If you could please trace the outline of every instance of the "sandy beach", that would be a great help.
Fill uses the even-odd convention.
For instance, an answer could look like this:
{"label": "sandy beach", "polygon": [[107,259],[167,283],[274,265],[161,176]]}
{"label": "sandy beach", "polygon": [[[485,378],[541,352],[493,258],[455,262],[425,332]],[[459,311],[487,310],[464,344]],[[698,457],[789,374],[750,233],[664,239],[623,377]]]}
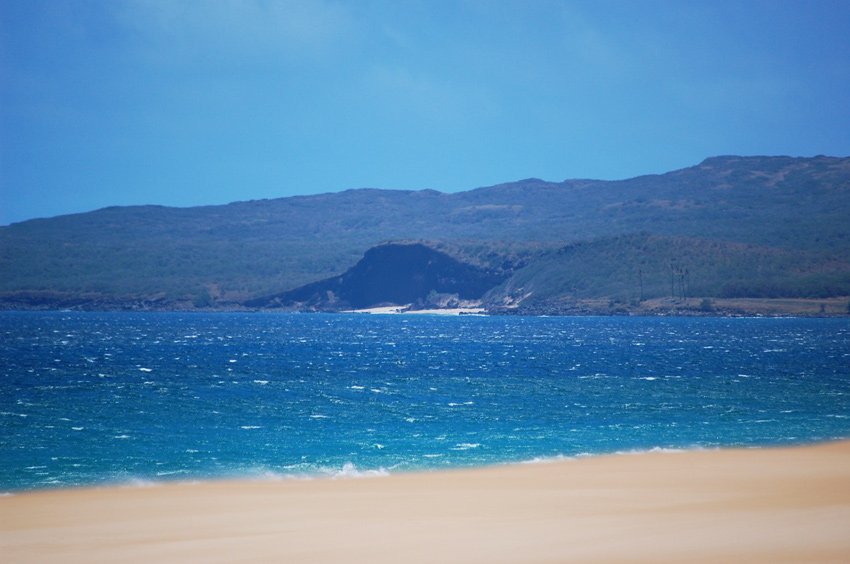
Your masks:
{"label": "sandy beach", "polygon": [[384,306],[344,311],[343,313],[353,313],[383,315],[444,315],[448,316],[467,315],[482,315],[486,314],[485,308],[481,307],[433,308],[435,309],[411,309],[411,304],[399,306]]}
{"label": "sandy beach", "polygon": [[244,561],[321,562],[850,562],[850,441],[800,448],[704,451],[605,456],[493,468],[348,479],[217,482],[34,492],[0,498],[0,553],[4,562],[221,562]]}

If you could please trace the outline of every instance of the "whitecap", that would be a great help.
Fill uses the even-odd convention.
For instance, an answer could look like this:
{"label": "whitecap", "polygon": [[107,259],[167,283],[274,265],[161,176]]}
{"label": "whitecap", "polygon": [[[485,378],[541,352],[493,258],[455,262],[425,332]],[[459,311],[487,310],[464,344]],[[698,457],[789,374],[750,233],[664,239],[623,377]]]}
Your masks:
{"label": "whitecap", "polygon": [[163,471],[157,472],[156,475],[159,476],[169,476],[182,474],[186,474],[188,470],[180,469],[179,470]]}
{"label": "whitecap", "polygon": [[470,450],[471,449],[478,448],[482,445],[479,443],[460,443],[453,447],[452,446],[451,450],[460,451]]}
{"label": "whitecap", "polygon": [[[540,457],[536,457],[528,460],[524,460],[519,463],[523,464],[546,464],[568,460],[573,460],[577,457],[572,457],[561,455],[553,455],[555,456]],[[580,457],[583,455],[577,455]]]}
{"label": "whitecap", "polygon": [[153,371],[153,369],[145,367],[139,367],[139,371],[149,373]]}
{"label": "whitecap", "polygon": [[376,470],[359,470],[353,462],[346,462],[341,469],[333,472],[332,473],[331,477],[335,479],[344,478],[364,478],[388,476],[390,474],[388,470],[382,467]]}
{"label": "whitecap", "polygon": [[250,425],[244,425],[239,427],[241,428],[239,429],[248,430],[253,430],[262,428],[262,426]]}

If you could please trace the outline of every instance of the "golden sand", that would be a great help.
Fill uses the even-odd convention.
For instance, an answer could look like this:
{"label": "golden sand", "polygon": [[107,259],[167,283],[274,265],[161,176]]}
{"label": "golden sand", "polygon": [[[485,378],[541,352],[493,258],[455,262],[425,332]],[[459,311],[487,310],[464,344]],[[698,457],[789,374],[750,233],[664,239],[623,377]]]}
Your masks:
{"label": "golden sand", "polygon": [[0,498],[0,560],[7,563],[26,562],[488,562],[850,562],[850,441],[802,448],[705,451],[610,456],[483,469],[400,475],[376,478],[203,483],[38,492]]}

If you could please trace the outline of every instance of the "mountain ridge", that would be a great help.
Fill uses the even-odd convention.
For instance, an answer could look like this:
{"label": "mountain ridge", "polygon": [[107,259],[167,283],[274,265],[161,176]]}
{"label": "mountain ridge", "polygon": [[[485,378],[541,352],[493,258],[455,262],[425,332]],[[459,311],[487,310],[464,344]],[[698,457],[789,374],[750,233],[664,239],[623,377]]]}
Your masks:
{"label": "mountain ridge", "polygon": [[307,196],[233,202],[229,204],[183,208],[160,206],[112,206],[84,213],[28,220],[0,228],[0,307],[28,307],[15,297],[39,294],[47,305],[51,294],[71,299],[97,295],[90,303],[155,302],[161,307],[237,307],[249,300],[281,293],[347,272],[371,248],[386,242],[420,241],[472,265],[487,269],[509,263],[512,275],[520,266],[573,243],[595,241],[601,257],[620,243],[598,241],[646,232],[662,237],[706,240],[788,251],[817,271],[819,264],[850,262],[850,157],[757,157],[717,156],[683,169],[620,180],[567,179],[558,183],[532,178],[453,193],[365,188]]}

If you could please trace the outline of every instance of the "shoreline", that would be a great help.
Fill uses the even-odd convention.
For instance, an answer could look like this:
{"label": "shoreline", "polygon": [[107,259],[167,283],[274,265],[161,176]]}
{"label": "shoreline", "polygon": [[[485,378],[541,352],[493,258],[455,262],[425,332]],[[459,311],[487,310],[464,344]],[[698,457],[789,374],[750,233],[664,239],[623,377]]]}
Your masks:
{"label": "shoreline", "polygon": [[568,561],[699,562],[841,561],[850,556],[850,440],[804,446],[624,453],[480,468],[393,474],[372,479],[252,480],[157,483],[150,487],[129,486],[27,491],[0,498],[0,550],[6,562],[164,562],[199,561],[510,562]]}
{"label": "shoreline", "polygon": [[95,491],[155,488],[159,487],[194,486],[201,484],[225,484],[246,483],[273,484],[291,482],[336,481],[370,479],[417,475],[430,475],[446,473],[487,471],[502,468],[558,464],[603,458],[617,459],[621,457],[666,454],[672,455],[708,452],[740,451],[745,452],[765,450],[810,448],[847,442],[850,449],[850,437],[811,442],[766,444],[742,446],[699,446],[671,447],[661,446],[604,452],[580,452],[570,455],[559,454],[548,456],[537,456],[527,459],[441,466],[424,466],[398,470],[389,469],[385,466],[361,468],[348,461],[337,467],[330,466],[315,472],[286,473],[267,469],[259,473],[241,473],[189,476],[178,478],[138,476],[96,482],[72,484],[55,484],[17,489],[0,489],[0,499],[15,496],[73,491]]}
{"label": "shoreline", "polygon": [[702,297],[677,298],[663,297],[646,298],[637,302],[604,297],[592,298],[547,300],[539,303],[484,304],[477,300],[468,300],[454,307],[430,307],[426,309],[416,309],[410,304],[382,305],[359,309],[269,308],[248,307],[237,301],[221,301],[202,308],[181,300],[161,302],[130,298],[122,300],[47,300],[34,303],[9,297],[0,292],[0,312],[137,312],[210,313],[335,313],[466,315],[549,317],[619,317],[623,316],[644,317],[699,317],[730,318],[741,317],[850,318],[850,296],[834,296],[822,298],[764,298],[742,297],[736,298]]}
{"label": "shoreline", "polygon": [[412,309],[411,304],[406,305],[392,306],[383,306],[359,309],[345,310],[332,313],[351,314],[392,315],[444,315],[448,316],[467,315],[487,315],[486,310],[482,307],[466,307]]}

